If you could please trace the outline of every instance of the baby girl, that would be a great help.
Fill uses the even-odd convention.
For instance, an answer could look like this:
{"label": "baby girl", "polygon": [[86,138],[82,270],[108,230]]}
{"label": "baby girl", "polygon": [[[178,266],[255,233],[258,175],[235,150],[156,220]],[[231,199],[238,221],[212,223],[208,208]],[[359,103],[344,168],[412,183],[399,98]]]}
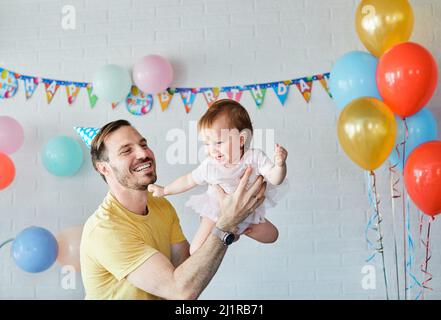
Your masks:
{"label": "baby girl", "polygon": [[158,197],[178,194],[190,190],[198,185],[209,184],[206,193],[190,197],[186,205],[192,207],[201,217],[201,222],[198,230],[191,244],[190,250],[191,254],[197,250],[207,238],[215,224],[220,214],[217,192],[213,185],[220,185],[227,194],[235,191],[246,168],[251,166],[253,170],[249,180],[249,187],[261,174],[269,184],[266,191],[264,203],[243,221],[238,227],[237,234],[244,234],[262,243],[271,243],[276,241],[278,237],[278,230],[270,221],[265,218],[265,209],[275,205],[271,195],[275,188],[270,185],[280,185],[285,179],[287,170],[286,165],[287,151],[276,143],[274,161],[273,163],[262,150],[248,148],[252,137],[253,129],[249,114],[243,106],[234,100],[224,99],[215,102],[200,119],[198,123],[198,130],[206,147],[207,158],[193,171],[177,179],[173,182],[163,187],[158,185],[149,185],[148,190]]}

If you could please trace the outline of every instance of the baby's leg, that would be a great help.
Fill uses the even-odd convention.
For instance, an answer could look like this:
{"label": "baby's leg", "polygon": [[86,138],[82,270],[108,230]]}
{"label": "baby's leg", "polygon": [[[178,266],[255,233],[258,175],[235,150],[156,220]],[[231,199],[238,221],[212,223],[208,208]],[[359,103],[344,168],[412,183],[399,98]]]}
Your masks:
{"label": "baby's leg", "polygon": [[215,222],[210,219],[206,217],[202,217],[200,225],[194,237],[190,246],[190,254],[192,255],[205,241],[211,232],[215,224]]}
{"label": "baby's leg", "polygon": [[272,243],[276,241],[278,237],[278,229],[269,221],[265,219],[265,222],[257,224],[251,224],[247,229],[244,234],[262,243]]}

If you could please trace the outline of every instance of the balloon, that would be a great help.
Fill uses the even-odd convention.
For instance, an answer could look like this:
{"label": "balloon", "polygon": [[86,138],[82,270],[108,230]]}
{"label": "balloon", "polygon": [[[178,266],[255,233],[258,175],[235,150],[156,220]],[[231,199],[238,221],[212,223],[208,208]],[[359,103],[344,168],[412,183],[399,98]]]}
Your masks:
{"label": "balloon", "polygon": [[376,72],[378,61],[378,59],[371,55],[371,54],[359,51],[353,51],[344,55],[338,59],[331,70],[329,86],[334,101],[337,105],[338,109],[342,110],[348,103],[357,98],[364,97],[374,97],[378,99],[382,99],[377,88],[376,77]]}
{"label": "balloon", "polygon": [[42,160],[45,167],[51,174],[58,176],[72,176],[81,168],[83,161],[83,152],[79,143],[75,140],[66,136],[59,136],[54,138],[53,138],[47,143],[42,152]]}
{"label": "balloon", "polygon": [[433,216],[441,213],[441,141],[431,141],[420,145],[411,153],[405,165],[404,174],[404,180],[407,191],[410,197],[418,208],[428,215]]}
{"label": "balloon", "polygon": [[83,226],[81,225],[66,229],[60,232],[56,237],[58,245],[58,253],[57,262],[62,265],[70,265],[74,267],[76,271],[80,271],[80,245]]}
{"label": "balloon", "polygon": [[36,273],[47,270],[55,262],[58,252],[58,246],[55,237],[46,229],[39,227],[32,226],[25,229],[17,235],[12,245],[12,256],[17,266],[27,272]]}
{"label": "balloon", "polygon": [[104,66],[98,70],[94,77],[93,82],[93,90],[95,95],[99,98],[104,100],[110,103],[118,102],[124,99],[128,94],[130,90],[132,84],[129,72],[121,66],[109,64]]}
{"label": "balloon", "polygon": [[[406,119],[407,129],[407,137],[405,145],[405,161],[409,155],[416,147],[425,142],[429,141],[436,140],[438,132],[437,131],[437,124],[436,120],[432,114],[428,109],[424,108],[414,115]],[[397,131],[396,146],[393,148],[389,158],[390,163],[397,166],[402,172],[403,168],[403,148],[402,143],[406,137],[406,129],[403,120],[396,116],[395,118],[397,125]]]}
{"label": "balloon", "polygon": [[358,6],[356,11],[355,24],[357,33],[364,46],[375,56],[380,57],[383,53],[397,44],[406,41],[410,38],[413,29],[414,21],[412,8],[407,0],[395,0],[391,1],[383,0],[362,0]]}
{"label": "balloon", "polygon": [[15,176],[15,167],[13,162],[8,155],[4,154],[5,153],[0,152],[0,190],[4,189],[9,186],[12,182]]}
{"label": "balloon", "polygon": [[168,60],[158,55],[149,55],[144,57],[135,64],[133,68],[133,79],[136,86],[142,91],[146,93],[153,94],[160,93],[167,89],[170,85],[173,79],[173,70],[171,65]]}
{"label": "balloon", "polygon": [[374,98],[363,97],[352,101],[340,114],[337,125],[339,142],[350,159],[364,169],[369,171],[377,168],[386,160],[392,149],[395,143],[396,131],[396,123],[393,114],[384,103]]}
{"label": "balloon", "polygon": [[22,126],[14,119],[10,117],[6,116],[0,116],[0,152],[3,152],[7,154],[11,154],[15,152],[22,146],[24,138],[24,134]]}
{"label": "balloon", "polygon": [[416,43],[407,42],[397,45],[388,51],[380,58],[377,70],[377,83],[379,91],[384,101],[391,109],[396,114],[403,118],[413,115],[426,105],[433,95],[436,87],[438,76],[437,65],[433,57],[428,50]]}

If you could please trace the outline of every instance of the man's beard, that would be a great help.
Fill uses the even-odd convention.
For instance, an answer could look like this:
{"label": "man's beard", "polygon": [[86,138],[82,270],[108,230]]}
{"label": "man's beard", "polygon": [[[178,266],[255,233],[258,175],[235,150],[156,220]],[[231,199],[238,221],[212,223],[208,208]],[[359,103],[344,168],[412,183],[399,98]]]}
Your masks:
{"label": "man's beard", "polygon": [[117,181],[123,186],[127,188],[140,191],[144,191],[147,190],[149,184],[152,184],[156,182],[157,178],[156,171],[156,167],[155,162],[151,159],[147,159],[153,162],[152,163],[155,169],[155,171],[146,176],[150,178],[151,179],[147,182],[142,183],[138,183],[138,181],[130,181],[129,177],[121,172],[115,167],[112,166],[112,170],[114,171]]}

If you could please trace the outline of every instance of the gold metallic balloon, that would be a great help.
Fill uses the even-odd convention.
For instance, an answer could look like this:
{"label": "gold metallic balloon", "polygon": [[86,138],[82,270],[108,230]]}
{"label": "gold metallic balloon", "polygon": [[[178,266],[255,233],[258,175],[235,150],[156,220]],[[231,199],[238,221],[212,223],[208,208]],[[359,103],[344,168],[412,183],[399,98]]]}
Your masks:
{"label": "gold metallic balloon", "polygon": [[414,22],[412,7],[407,0],[362,0],[359,5],[356,11],[355,24],[357,33],[360,39],[367,49],[374,55],[379,57],[387,50],[399,43],[408,41],[412,33]]}
{"label": "gold metallic balloon", "polygon": [[397,128],[396,122],[393,113],[384,103],[377,99],[369,97],[363,97],[351,101],[342,111],[339,117],[337,125],[339,142],[342,147],[351,160],[364,169],[369,171],[374,170],[379,167],[389,156],[395,144]]}

